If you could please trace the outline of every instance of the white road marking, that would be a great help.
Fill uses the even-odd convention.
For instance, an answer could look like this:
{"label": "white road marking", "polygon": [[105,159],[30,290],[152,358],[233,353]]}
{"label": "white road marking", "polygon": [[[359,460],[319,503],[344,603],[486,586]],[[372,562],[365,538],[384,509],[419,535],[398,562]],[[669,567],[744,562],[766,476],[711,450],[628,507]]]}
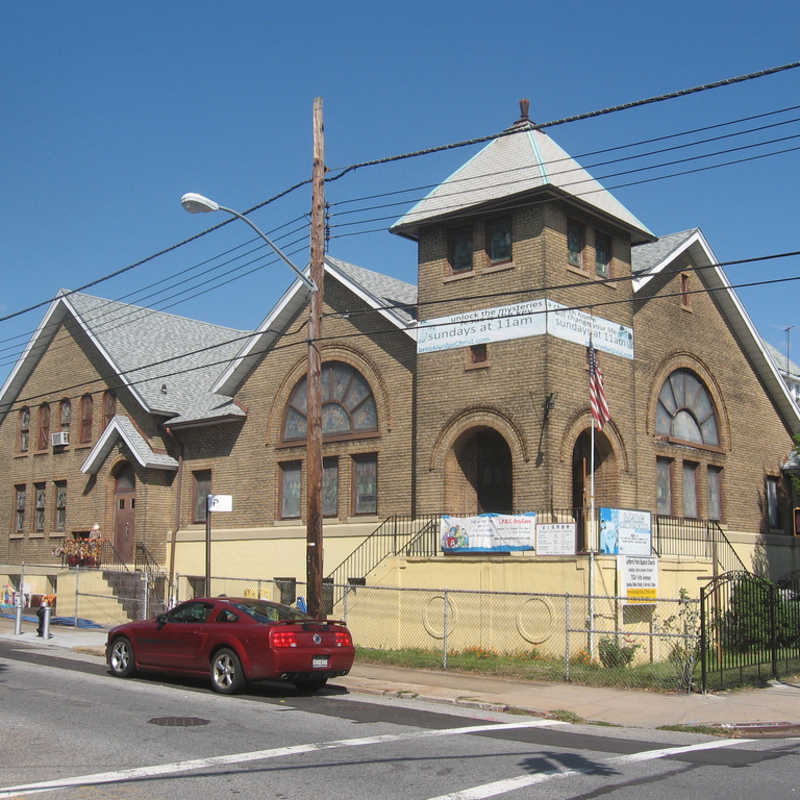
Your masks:
{"label": "white road marking", "polygon": [[121,782],[204,769],[346,747],[355,747],[427,738],[559,725],[567,724],[556,720],[542,719],[524,722],[488,724],[445,729],[427,730],[306,744],[212,757],[71,777],[7,787],[0,787],[0,800],[64,788]]}
{"label": "white road marking", "polygon": [[[483,800],[516,790],[529,787],[556,778],[563,778],[572,776],[592,774],[591,767],[584,770],[571,769],[567,770],[555,769],[542,771],[532,775],[526,775],[500,780],[435,797],[428,800]],[[698,744],[644,751],[614,758],[602,763],[608,765],[616,763],[634,763],[669,757],[695,751],[721,748],[754,741],[747,739],[722,739]]]}

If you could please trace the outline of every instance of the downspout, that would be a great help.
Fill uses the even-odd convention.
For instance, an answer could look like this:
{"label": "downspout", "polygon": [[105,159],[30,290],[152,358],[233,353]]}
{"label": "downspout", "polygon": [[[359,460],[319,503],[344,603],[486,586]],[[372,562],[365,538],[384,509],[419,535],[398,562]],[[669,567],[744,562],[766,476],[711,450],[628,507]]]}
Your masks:
{"label": "downspout", "polygon": [[169,605],[175,596],[175,561],[177,533],[181,523],[181,509],[183,470],[184,464],[184,443],[178,439],[170,426],[165,426],[166,432],[175,443],[178,451],[178,468],[176,482],[175,518],[170,543],[170,565],[167,600]]}

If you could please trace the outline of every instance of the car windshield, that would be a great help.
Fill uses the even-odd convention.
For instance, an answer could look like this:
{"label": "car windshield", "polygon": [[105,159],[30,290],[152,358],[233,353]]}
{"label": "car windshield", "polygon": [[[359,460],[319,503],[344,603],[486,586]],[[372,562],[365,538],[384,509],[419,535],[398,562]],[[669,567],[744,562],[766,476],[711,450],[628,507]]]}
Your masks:
{"label": "car windshield", "polygon": [[233,606],[247,614],[259,622],[266,623],[282,621],[304,621],[309,619],[309,617],[297,609],[283,605],[253,600],[255,601],[240,601],[232,602]]}

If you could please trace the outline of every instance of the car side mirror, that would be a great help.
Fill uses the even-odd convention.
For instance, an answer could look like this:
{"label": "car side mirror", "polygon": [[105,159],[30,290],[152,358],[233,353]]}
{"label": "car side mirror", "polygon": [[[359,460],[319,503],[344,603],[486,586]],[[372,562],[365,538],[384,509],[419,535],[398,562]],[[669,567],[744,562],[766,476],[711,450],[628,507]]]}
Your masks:
{"label": "car side mirror", "polygon": [[159,628],[163,627],[167,622],[167,615],[165,614],[161,614],[157,616],[156,620]]}

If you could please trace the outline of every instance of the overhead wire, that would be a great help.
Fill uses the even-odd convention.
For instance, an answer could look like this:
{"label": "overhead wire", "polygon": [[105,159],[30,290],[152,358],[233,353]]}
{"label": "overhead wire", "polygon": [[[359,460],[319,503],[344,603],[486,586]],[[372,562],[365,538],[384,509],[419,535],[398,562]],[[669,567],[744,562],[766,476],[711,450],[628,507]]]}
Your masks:
{"label": "overhead wire", "polygon": [[[91,394],[97,394],[108,389],[125,389],[141,384],[165,379],[212,367],[230,364],[234,359],[229,357],[177,370],[168,371],[158,375],[151,375],[134,381],[124,380],[116,385],[109,385],[109,379],[122,378],[129,374],[213,350],[239,340],[251,339],[258,336],[264,332],[249,332],[240,337],[124,370],[42,393],[35,394],[0,405],[0,415],[24,408],[31,402],[103,382],[104,388]],[[800,281],[800,275],[736,283],[725,282],[722,286],[680,291],[649,296],[646,301],[651,302],[689,295],[708,294],[740,288],[752,288]],[[290,347],[356,338],[397,334],[403,332],[396,326],[346,334],[340,333],[278,345],[272,344],[265,348],[248,352],[247,357],[251,358]],[[576,311],[590,312],[595,309],[640,301],[636,296],[561,307],[555,311],[548,309],[481,317],[486,320],[503,319]],[[450,323],[437,323],[442,326],[463,324],[463,320]],[[273,330],[279,339],[291,334]],[[71,400],[81,397],[83,393],[66,398]]]}

